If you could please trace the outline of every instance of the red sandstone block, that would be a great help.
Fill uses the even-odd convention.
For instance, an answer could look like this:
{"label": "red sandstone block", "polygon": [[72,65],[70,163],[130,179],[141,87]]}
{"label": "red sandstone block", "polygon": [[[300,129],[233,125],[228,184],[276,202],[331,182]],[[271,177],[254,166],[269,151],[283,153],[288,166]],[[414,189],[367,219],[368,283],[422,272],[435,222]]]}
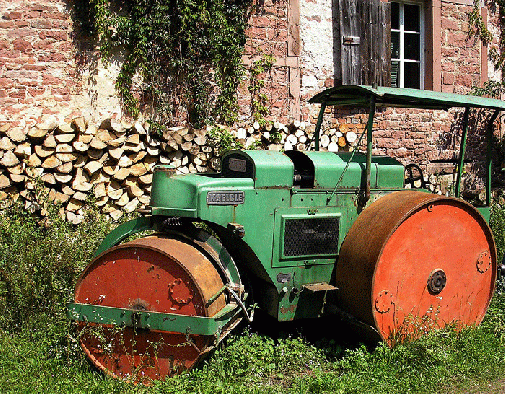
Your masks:
{"label": "red sandstone block", "polygon": [[259,27],[253,27],[255,26],[248,28],[246,31],[246,35],[251,38],[254,39],[266,40],[267,38],[267,32],[265,28]]}
{"label": "red sandstone block", "polygon": [[[57,43],[56,47],[57,49],[58,50],[62,52],[69,53],[73,51],[74,47],[74,45],[69,41],[65,41]],[[70,57],[69,55],[68,57]]]}
{"label": "red sandstone block", "polygon": [[18,89],[18,90],[11,92],[10,91],[9,97],[14,98],[24,99],[26,96],[26,89]]}
{"label": "red sandstone block", "polygon": [[29,87],[36,87],[40,85],[39,81],[35,78],[36,79],[27,79],[23,78],[18,81],[24,86]]}
{"label": "red sandstone block", "polygon": [[31,27],[37,29],[48,29],[52,28],[52,21],[47,19],[36,19],[31,22]]}
{"label": "red sandstone block", "polygon": [[29,22],[26,20],[15,20],[14,23],[15,27],[19,28],[28,27],[29,27]]}
{"label": "red sandstone block", "polygon": [[63,96],[68,95],[70,94],[70,90],[68,87],[64,87],[62,88],[55,88],[51,89],[51,91],[54,95],[55,94]]}
{"label": "red sandstone block", "polygon": [[52,38],[56,40],[60,40],[64,41],[68,39],[68,34],[66,31],[58,30],[49,30],[45,31],[41,31],[39,34],[40,39]]}
{"label": "red sandstone block", "polygon": [[38,40],[33,43],[33,48],[36,49],[44,50],[53,49],[54,44],[54,40],[50,40],[47,39],[43,40]]}
{"label": "red sandstone block", "polygon": [[9,114],[17,114],[21,112],[18,108],[12,106],[19,103],[19,99],[14,98],[10,97],[7,97],[2,100],[2,104],[6,105],[5,106],[1,108],[5,109],[5,112]]}
{"label": "red sandstone block", "polygon": [[454,90],[453,85],[442,85],[442,92],[447,93],[454,93]]}
{"label": "red sandstone block", "polygon": [[453,47],[442,47],[441,51],[442,55],[442,59],[446,61],[451,61],[452,63],[452,60],[447,58],[457,57],[457,49]]}
{"label": "red sandstone block", "polygon": [[[30,11],[49,12],[58,12],[58,11],[57,7],[46,4],[41,4],[41,2],[33,4],[32,4],[30,8],[29,9]],[[54,2],[59,2],[57,1],[51,1]]]}
{"label": "red sandstone block", "polygon": [[52,28],[61,29],[68,29],[70,25],[69,21],[65,19],[66,20],[52,20],[51,22]]}
{"label": "red sandstone block", "polygon": [[3,77],[0,77],[0,90],[8,89],[13,87],[13,83],[12,79]]}
{"label": "red sandstone block", "polygon": [[288,37],[288,34],[286,29],[269,28],[268,30],[267,28],[267,35],[269,40],[272,41],[286,41]]}
{"label": "red sandstone block", "polygon": [[454,72],[455,70],[455,66],[454,62],[443,62],[441,65],[442,71],[450,72]]}
{"label": "red sandstone block", "polygon": [[3,64],[5,64],[9,62],[13,59],[20,57],[21,53],[19,50],[13,50],[1,49],[0,52],[0,60],[2,60]]}
{"label": "red sandstone block", "polygon": [[56,10],[51,10],[53,11],[44,12],[43,15],[44,18],[52,20],[68,20],[68,15],[64,13],[62,13]]}
{"label": "red sandstone block", "polygon": [[0,29],[7,29],[12,28],[16,25],[15,24],[13,21],[7,20],[0,20]]}
{"label": "red sandstone block", "polygon": [[457,75],[455,79],[456,84],[461,85],[468,87],[471,87],[472,85],[472,78],[470,75],[462,74],[461,75]]}
{"label": "red sandstone block", "polygon": [[450,73],[443,72],[445,73],[442,74],[443,82],[446,85],[453,85],[455,81],[455,79],[454,74]]}
{"label": "red sandstone block", "polygon": [[270,27],[275,25],[275,20],[270,17],[262,15],[258,16],[254,16],[251,18],[251,22],[257,27]]}
{"label": "red sandstone block", "polygon": [[33,19],[40,18],[42,13],[39,11],[30,11],[24,14],[27,19]]}
{"label": "red sandstone block", "polygon": [[61,80],[57,78],[50,74],[44,74],[42,78],[43,80],[43,84],[46,85],[57,85],[60,81]]}
{"label": "red sandstone block", "polygon": [[467,33],[460,31],[449,31],[447,34],[447,43],[454,46],[459,47],[465,47],[466,45]]}
{"label": "red sandstone block", "polygon": [[23,53],[27,53],[31,51],[32,50],[32,46],[29,42],[22,39],[17,39],[13,41],[12,44],[15,50],[18,50]]}
{"label": "red sandstone block", "polygon": [[51,52],[53,53],[42,54],[38,56],[38,61],[41,62],[61,62],[65,60],[66,60],[65,54],[64,53],[56,52]]}
{"label": "red sandstone block", "polygon": [[3,15],[2,18],[8,20],[12,20],[21,19],[22,15],[22,13],[17,11],[10,11],[12,12],[8,12]]}
{"label": "red sandstone block", "polygon": [[264,52],[267,53],[273,56],[278,60],[286,57],[287,55],[287,42],[278,42],[270,45],[268,50]]}
{"label": "red sandstone block", "polygon": [[451,17],[447,17],[449,18],[442,18],[441,22],[441,26],[442,30],[460,30],[459,23],[459,21],[458,20]]}
{"label": "red sandstone block", "polygon": [[27,37],[29,36],[33,38],[34,34],[33,30],[26,28],[17,28],[8,31],[6,35],[10,38],[16,39],[19,38]]}

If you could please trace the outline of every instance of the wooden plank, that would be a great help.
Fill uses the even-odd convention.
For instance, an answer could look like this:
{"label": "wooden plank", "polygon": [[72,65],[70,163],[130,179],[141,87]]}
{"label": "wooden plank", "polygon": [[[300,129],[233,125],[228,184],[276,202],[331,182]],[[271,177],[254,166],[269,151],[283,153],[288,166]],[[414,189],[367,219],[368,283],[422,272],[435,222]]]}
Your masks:
{"label": "wooden plank", "polygon": [[379,63],[379,73],[378,86],[391,86],[391,13],[391,4],[382,2],[379,5],[380,18],[378,25],[379,33],[378,31],[380,46],[378,55]]}
{"label": "wooden plank", "polygon": [[360,15],[358,8],[359,0],[339,0],[339,24],[340,22],[341,49],[342,85],[360,84],[361,80],[361,69],[359,52],[361,44],[359,45],[343,45],[344,38],[348,36],[353,37],[361,37],[361,25],[359,21]]}
{"label": "wooden plank", "polygon": [[373,56],[371,47],[373,39],[372,32],[372,23],[371,19],[372,15],[372,7],[371,0],[361,0],[358,11],[360,16],[361,30],[360,56],[361,72],[361,80],[358,82],[361,84],[372,85],[371,74],[373,73],[372,56]]}
{"label": "wooden plank", "polygon": [[[341,53],[340,62],[343,85],[360,84],[386,86],[390,86],[390,75],[391,59],[390,48],[391,44],[390,25],[390,17],[391,9],[389,3],[383,3],[379,0],[339,0],[340,46]],[[359,45],[354,45],[358,40],[353,37],[359,37]]]}

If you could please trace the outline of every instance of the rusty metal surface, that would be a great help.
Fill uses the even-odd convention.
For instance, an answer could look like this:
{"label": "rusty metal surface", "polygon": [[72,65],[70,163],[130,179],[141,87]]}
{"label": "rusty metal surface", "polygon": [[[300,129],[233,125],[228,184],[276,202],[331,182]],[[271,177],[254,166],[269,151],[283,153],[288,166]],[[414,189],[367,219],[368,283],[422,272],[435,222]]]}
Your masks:
{"label": "rusty metal surface", "polygon": [[491,232],[486,222],[474,208],[461,200],[414,191],[401,191],[384,196],[363,211],[351,228],[342,245],[336,268],[336,285],[339,289],[337,306],[377,329],[383,339],[391,341],[392,336],[408,335],[458,322],[463,325],[480,324],[493,293],[496,276],[496,250]]}
{"label": "rusty metal surface", "polygon": [[320,283],[308,284],[301,287],[305,290],[307,290],[312,292],[325,291],[333,291],[338,290],[338,288],[332,285],[322,282],[324,283]]}
{"label": "rusty metal surface", "polygon": [[[151,236],[126,243],[110,249],[100,255],[85,269],[76,286],[75,301],[81,303],[157,312],[174,313],[191,316],[213,316],[226,305],[225,294],[220,295],[211,305],[207,306],[208,300],[224,286],[218,273],[210,261],[200,252],[192,246],[180,240],[155,236]],[[126,378],[139,382],[144,382],[150,379],[160,379],[183,371],[192,367],[213,342],[214,337],[139,329],[129,327],[121,328],[104,325],[80,323],[81,333],[81,345],[90,359],[96,366],[112,376]]]}

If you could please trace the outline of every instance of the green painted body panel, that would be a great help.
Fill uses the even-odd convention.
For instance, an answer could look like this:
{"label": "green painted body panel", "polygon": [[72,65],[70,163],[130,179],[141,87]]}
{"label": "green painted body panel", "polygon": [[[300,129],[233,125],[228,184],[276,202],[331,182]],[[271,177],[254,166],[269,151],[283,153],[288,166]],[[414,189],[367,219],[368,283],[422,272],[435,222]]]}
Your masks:
{"label": "green painted body panel", "polygon": [[[297,292],[303,285],[322,282],[330,283],[339,248],[352,224],[356,219],[360,210],[358,206],[359,188],[355,186],[363,178],[365,155],[355,155],[346,175],[349,187],[340,189],[332,195],[332,191],[347,163],[344,159],[350,156],[328,152],[311,152],[306,155],[313,161],[315,178],[322,179],[321,185],[310,189],[301,189],[290,186],[255,187],[252,178],[221,178],[215,175],[174,175],[157,169],[153,184],[152,206],[153,214],[160,214],[194,217],[226,229],[229,223],[242,225],[245,233],[241,241],[251,249],[260,265],[254,269],[261,277],[272,304],[269,313],[281,320],[290,320],[305,317],[316,317],[320,312],[318,305],[324,301],[321,295],[308,292]],[[324,251],[313,254],[298,254],[290,257],[283,252],[285,223],[287,219],[315,219],[320,218],[338,218],[338,236],[336,248],[330,254]],[[377,183],[386,186],[403,185],[403,166],[394,160],[384,161],[374,160],[372,197],[369,203],[392,189],[384,190],[376,189]],[[213,205],[207,203],[207,193],[216,191],[237,191],[245,193],[243,203],[231,205]],[[179,193],[189,193],[193,196],[184,200],[184,210],[180,207],[172,208],[170,204]],[[284,176],[294,177],[291,171],[282,176],[275,174],[277,185]],[[278,281],[278,275],[290,277],[288,281]],[[277,152],[276,157],[291,160],[286,156]],[[252,160],[254,155],[248,156],[237,156]],[[261,185],[273,183],[262,181]],[[382,173],[384,181],[379,180]],[[315,306],[308,309],[305,305]]]}
{"label": "green painted body panel", "polygon": [[253,175],[254,185],[256,188],[277,187],[289,187],[293,186],[293,182],[294,166],[291,160],[287,156],[280,152],[275,151],[257,150],[251,151],[232,151],[223,157],[223,161],[226,160],[226,156],[233,154],[234,155],[242,156],[246,160],[253,164]]}
{"label": "green painted body panel", "polygon": [[220,332],[225,325],[241,311],[238,306],[231,304],[227,305],[213,317],[190,316],[171,313],[164,313],[140,311],[128,309],[86,304],[71,303],[67,305],[67,315],[70,320],[119,326],[135,327],[137,329],[144,329],[164,331],[198,335],[213,335]]}
{"label": "green painted body panel", "polygon": [[143,217],[136,218],[122,224],[109,233],[103,241],[95,252],[94,257],[96,257],[110,248],[118,244],[129,236],[142,231],[151,230],[157,230],[157,222],[155,217],[151,216],[145,216]]}
{"label": "green painted body panel", "polygon": [[[338,181],[340,180],[338,189],[352,188],[357,189],[361,185],[363,172],[366,164],[366,156],[359,152],[354,154],[351,162],[347,165],[351,157],[352,153],[348,152],[330,154],[320,151],[306,152],[306,154],[314,163],[315,171],[315,188],[332,189],[336,186]],[[371,188],[382,189],[395,189],[404,187],[403,181],[404,167],[399,161],[389,157],[372,156],[371,179]]]}
{"label": "green painted body panel", "polygon": [[384,156],[373,156],[372,161],[377,167],[377,188],[384,189],[403,189],[405,185],[404,184],[404,174],[405,170],[403,166],[400,162],[393,158]]}
{"label": "green painted body panel", "polygon": [[156,215],[194,217],[199,217],[199,208],[200,196],[210,190],[233,190],[239,188],[243,190],[248,188],[252,189],[254,184],[252,179],[244,178],[230,179],[199,175],[195,174],[179,175],[174,175],[166,170],[169,166],[159,166],[155,168],[153,176],[153,185],[151,193],[151,200],[150,205],[153,209],[152,214]]}
{"label": "green painted body panel", "polygon": [[486,221],[488,224],[490,220],[491,211],[491,207],[489,206],[486,206],[482,207],[476,207],[476,208]]}
{"label": "green painted body panel", "polygon": [[[312,161],[314,165],[315,175],[315,180],[314,184],[315,188],[330,189],[334,188],[341,176],[347,164],[347,160],[340,154],[329,154],[328,152],[318,151],[305,152],[306,154]],[[360,185],[362,174],[362,167],[359,162],[353,159],[346,171],[339,186],[341,188],[358,188]],[[359,155],[355,155],[356,159]]]}

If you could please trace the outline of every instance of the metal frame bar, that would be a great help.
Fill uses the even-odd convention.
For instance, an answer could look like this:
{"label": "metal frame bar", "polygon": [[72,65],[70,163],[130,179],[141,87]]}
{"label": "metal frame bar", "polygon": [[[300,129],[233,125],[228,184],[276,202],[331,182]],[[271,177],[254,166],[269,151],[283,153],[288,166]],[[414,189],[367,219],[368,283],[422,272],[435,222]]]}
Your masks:
{"label": "metal frame bar", "polygon": [[214,317],[191,316],[175,314],[133,310],[129,309],[78,303],[69,303],[67,306],[67,315],[70,320],[89,323],[133,327],[136,329],[145,329],[199,335],[213,335],[220,332],[229,322],[241,312],[241,308],[235,304],[228,304],[219,312]]}
{"label": "metal frame bar", "polygon": [[375,100],[375,96],[371,96],[370,102],[370,106],[369,117],[367,123],[367,141],[366,164],[366,174],[365,197],[365,203],[370,199],[371,179],[372,149],[373,147],[372,140],[373,123],[376,107]]}
{"label": "metal frame bar", "polygon": [[151,230],[156,230],[159,218],[155,216],[141,216],[141,217],[128,221],[122,224],[109,233],[104,239],[96,251],[93,257],[96,257],[108,249],[118,244],[129,236],[142,231]]}
{"label": "metal frame bar", "polygon": [[494,128],[494,124],[500,112],[496,110],[491,117],[487,129],[487,144],[486,167],[487,171],[486,178],[486,206],[491,206],[491,199],[492,177],[492,155]]}
{"label": "metal frame bar", "polygon": [[321,103],[321,108],[319,113],[317,122],[315,130],[315,151],[319,151],[319,142],[320,132],[324,115],[325,110],[327,106],[326,102]]}
{"label": "metal frame bar", "polygon": [[458,173],[455,188],[455,197],[459,198],[461,190],[461,182],[464,166],[464,159],[466,148],[467,139],[468,131],[468,122],[470,107],[466,107],[465,110],[463,120],[463,134],[461,139],[460,150],[459,160],[458,167]]}

